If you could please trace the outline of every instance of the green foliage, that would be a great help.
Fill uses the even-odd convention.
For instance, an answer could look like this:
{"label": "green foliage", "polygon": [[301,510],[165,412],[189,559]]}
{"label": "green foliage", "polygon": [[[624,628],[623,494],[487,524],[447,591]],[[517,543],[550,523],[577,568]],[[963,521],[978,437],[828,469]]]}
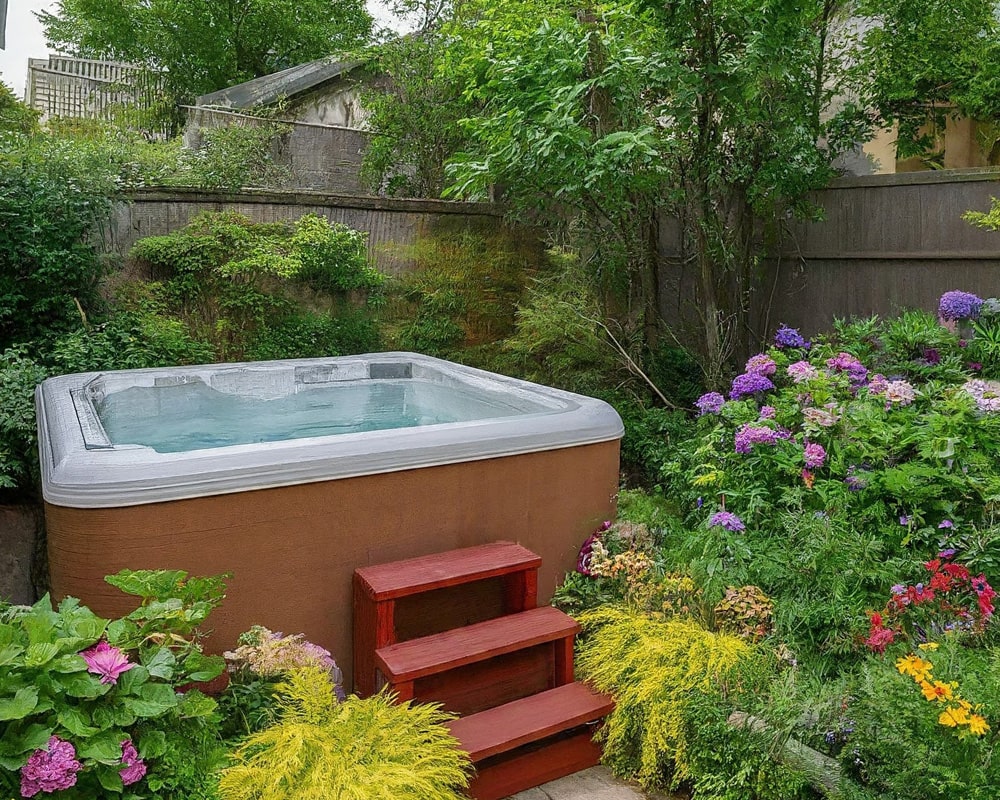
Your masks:
{"label": "green foliage", "polygon": [[417,800],[458,800],[467,781],[468,761],[442,723],[450,718],[435,706],[394,703],[385,693],[363,700],[353,696],[338,704],[327,672],[315,667],[293,671],[277,688],[280,709],[278,722],[249,737],[234,753],[234,764],[223,771],[219,786],[223,800],[300,800],[322,796],[356,800],[387,797]]}
{"label": "green foliage", "polygon": [[968,211],[963,214],[963,219],[975,226],[984,229],[993,231],[1000,230],[1000,200],[991,196],[991,206],[989,210],[985,212],[972,210]]}
{"label": "green foliage", "polygon": [[18,99],[6,83],[0,82],[0,134],[10,132],[24,134],[31,134],[38,131],[38,119],[40,115],[36,110],[32,109]]}
{"label": "green foliage", "polygon": [[[291,223],[257,224],[235,212],[203,213],[186,226],[168,235],[140,240],[130,254],[165,275],[162,281],[149,287],[155,301],[171,316],[183,321],[194,340],[211,342],[217,360],[241,360],[247,357],[344,354],[357,345],[367,347],[376,339],[372,326],[366,322],[362,301],[353,304],[346,295],[377,294],[383,277],[367,264],[364,235],[311,214]],[[308,299],[324,311],[302,311],[297,298],[311,289],[317,296]],[[343,320],[339,319],[338,309],[346,309]]]}
{"label": "green foliage", "polygon": [[443,42],[439,31],[429,29],[418,36],[395,37],[371,50],[369,68],[386,77],[362,95],[362,102],[369,115],[365,123],[371,135],[363,158],[362,175],[371,188],[390,196],[419,197],[439,197],[445,185],[444,168],[446,160],[459,150],[464,139],[458,123],[470,110],[462,100],[460,86],[443,64]]}
{"label": "green foliage", "polygon": [[143,66],[161,76],[175,102],[187,102],[203,94],[355,47],[367,40],[372,21],[363,4],[357,0],[280,0],[244,6],[237,12],[228,6],[207,0],[153,0],[146,2],[139,0],[61,0],[53,13],[39,13],[49,44],[58,50],[85,57],[117,60]]}
{"label": "green foliage", "polygon": [[734,636],[712,633],[691,620],[671,619],[660,621],[611,606],[583,614],[580,619],[586,633],[577,658],[578,671],[600,690],[614,694],[616,706],[599,734],[605,747],[604,761],[617,773],[637,779],[647,788],[677,786],[681,781],[698,778],[691,770],[688,718],[693,698],[698,694],[715,692],[736,676],[738,667],[753,656],[747,644]]}
{"label": "green foliage", "polygon": [[[45,747],[52,735],[71,743],[82,766],[74,788],[59,794],[67,800],[135,794],[121,784],[122,744],[132,740],[148,767],[146,782],[154,797],[212,797],[204,773],[195,773],[195,766],[217,765],[222,751],[215,727],[215,702],[195,689],[179,693],[177,688],[218,676],[224,666],[221,658],[204,655],[192,637],[193,629],[221,599],[222,584],[219,578],[188,578],[184,572],[124,571],[108,581],[144,599],[141,607],[124,619],[108,621],[97,616],[73,598],[67,598],[54,608],[47,594],[33,606],[8,609],[0,623],[0,716],[6,723],[0,742],[0,788],[14,792],[19,770],[34,752]],[[125,668],[109,673],[90,666],[85,657],[98,642],[104,642]],[[165,769],[158,775],[161,758]]]}
{"label": "green foliage", "polygon": [[508,236],[500,234],[485,236],[465,231],[428,237],[406,250],[405,255],[414,261],[414,268],[394,280],[389,289],[386,304],[379,315],[395,348],[442,356],[453,356],[462,346],[473,347],[498,341],[512,331],[518,303],[522,295],[529,265],[529,255],[519,250]]}
{"label": "green foliage", "polygon": [[213,189],[236,190],[246,187],[282,187],[289,178],[287,170],[277,165],[274,158],[274,152],[280,137],[292,131],[290,126],[268,121],[254,121],[251,125],[239,122],[226,126],[200,129],[200,144],[194,149],[186,149],[180,152],[179,174],[169,179],[170,184],[179,183]]}
{"label": "green foliage", "polygon": [[37,452],[34,395],[36,385],[47,376],[46,370],[28,357],[25,347],[5,350],[0,356],[0,489],[14,489],[20,486],[30,485],[37,470],[38,456]]}
{"label": "green foliage", "polygon": [[943,132],[947,115],[959,115],[990,121],[1000,116],[1000,93],[996,66],[998,54],[998,24],[993,3],[988,0],[895,0],[858,3],[857,12],[870,22],[860,37],[857,61],[850,76],[858,87],[859,109],[875,109],[882,128],[898,123],[897,153],[900,158],[926,155],[933,147],[935,134]]}
{"label": "green foliage", "polygon": [[57,331],[63,331],[80,324],[80,306],[86,309],[96,304],[98,283],[105,270],[102,259],[90,239],[110,213],[111,199],[117,195],[116,174],[104,148],[45,136],[29,137],[11,134],[0,136],[0,216],[5,222],[0,228],[0,349]]}

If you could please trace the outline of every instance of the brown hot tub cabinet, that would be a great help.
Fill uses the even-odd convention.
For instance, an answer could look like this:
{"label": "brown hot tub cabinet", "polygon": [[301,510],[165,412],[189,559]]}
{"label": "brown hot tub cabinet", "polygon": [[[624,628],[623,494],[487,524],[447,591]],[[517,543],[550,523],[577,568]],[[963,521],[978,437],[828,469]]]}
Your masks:
{"label": "brown hot tub cabinet", "polygon": [[[256,623],[289,633],[300,632],[331,651],[351,681],[352,575],[355,568],[499,540],[516,540],[542,557],[538,600],[545,603],[566,571],[572,569],[580,542],[614,512],[621,422],[610,406],[595,400],[413,354],[389,353],[337,359],[289,361],[64,376],[44,382],[37,394],[51,583],[55,597],[76,596],[103,616],[119,615],[131,609],[133,600],[104,583],[103,576],[127,568],[181,568],[193,574],[233,573],[224,603],[210,618],[208,648],[217,652],[233,646],[239,633]],[[148,445],[114,441],[100,416],[116,393],[137,387],[150,389],[140,405],[156,427],[159,391],[195,383],[201,393],[246,394],[263,402],[367,380],[409,393],[411,382],[480,393],[500,406],[499,415],[452,422],[426,421],[410,427],[218,445],[166,453]],[[453,627],[491,615],[501,601],[502,585],[486,583],[475,594],[454,595],[447,590],[398,611],[397,625],[425,631]]]}

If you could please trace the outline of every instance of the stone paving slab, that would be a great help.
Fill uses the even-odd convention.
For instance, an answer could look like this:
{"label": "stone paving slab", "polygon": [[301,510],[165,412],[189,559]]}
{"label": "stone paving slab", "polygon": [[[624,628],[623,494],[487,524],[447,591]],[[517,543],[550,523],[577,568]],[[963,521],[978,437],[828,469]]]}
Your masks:
{"label": "stone paving slab", "polygon": [[681,800],[680,796],[673,796],[656,793],[646,794],[638,787],[615,778],[606,767],[596,766],[514,795],[507,800]]}

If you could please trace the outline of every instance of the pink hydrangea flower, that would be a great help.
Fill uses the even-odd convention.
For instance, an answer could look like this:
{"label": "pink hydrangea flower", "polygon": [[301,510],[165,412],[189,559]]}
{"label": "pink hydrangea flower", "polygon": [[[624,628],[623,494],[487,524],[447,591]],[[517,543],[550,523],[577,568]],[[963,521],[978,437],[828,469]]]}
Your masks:
{"label": "pink hydrangea flower", "polygon": [[82,765],[76,758],[76,752],[73,744],[53,735],[48,741],[47,750],[36,750],[21,769],[21,782],[20,789],[22,797],[28,798],[33,797],[40,792],[50,793],[70,788],[76,784],[77,778],[76,773],[83,769]]}
{"label": "pink hydrangea flower", "polygon": [[839,421],[840,417],[835,403],[829,404],[824,408],[807,407],[802,410],[803,417],[809,422],[824,427],[832,427]]}
{"label": "pink hydrangea flower", "polygon": [[825,449],[819,443],[807,443],[804,447],[804,458],[805,464],[808,469],[817,469],[822,467],[825,461],[827,455]]}
{"label": "pink hydrangea flower", "polygon": [[790,365],[786,369],[787,375],[792,379],[794,383],[799,384],[817,377],[819,373],[817,369],[807,361],[801,360]]}
{"label": "pink hydrangea flower", "polygon": [[887,382],[884,392],[885,402],[885,406],[887,410],[893,405],[906,406],[911,405],[916,396],[916,392],[913,386],[906,381],[899,380]]}
{"label": "pink hydrangea flower", "polygon": [[127,657],[120,649],[110,646],[106,640],[101,640],[93,647],[80,653],[87,664],[88,671],[100,676],[100,682],[104,684],[116,684],[121,674],[133,668],[135,664],[129,662]]}
{"label": "pink hydrangea flower", "polygon": [[769,356],[765,354],[758,354],[753,356],[746,362],[745,373],[769,376],[774,375],[777,367],[775,361]]}
{"label": "pink hydrangea flower", "polygon": [[145,763],[139,756],[136,748],[130,739],[126,739],[121,742],[122,750],[122,758],[121,762],[123,766],[119,771],[123,785],[127,786],[135,783],[140,780],[145,776],[147,769]]}

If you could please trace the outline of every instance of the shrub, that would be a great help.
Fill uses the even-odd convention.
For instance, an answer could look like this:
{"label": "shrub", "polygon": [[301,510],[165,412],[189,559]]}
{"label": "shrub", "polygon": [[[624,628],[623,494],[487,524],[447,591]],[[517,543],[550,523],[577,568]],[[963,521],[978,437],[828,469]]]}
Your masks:
{"label": "shrub", "polygon": [[125,592],[141,597],[141,606],[126,617],[111,621],[98,617],[72,597],[53,607],[47,595],[31,607],[6,607],[0,610],[0,659],[5,667],[0,679],[0,716],[6,723],[0,742],[0,789],[25,796],[58,790],[65,799],[134,795],[143,779],[150,797],[211,797],[211,770],[218,766],[222,750],[215,728],[215,702],[187,685],[219,676],[223,659],[202,654],[194,631],[223,597],[220,578],[190,578],[182,571],[124,571],[106,580]]}
{"label": "shrub", "polygon": [[262,121],[249,124],[237,124],[200,130],[201,143],[197,149],[180,151],[180,175],[172,181],[212,189],[237,190],[244,187],[280,187],[288,181],[288,170],[275,163],[274,154],[277,139],[291,131],[291,126]]}
{"label": "shrub", "polygon": [[389,797],[414,800],[459,800],[466,781],[467,759],[442,723],[449,718],[434,706],[394,703],[385,693],[363,700],[353,696],[338,704],[328,672],[318,666],[293,670],[276,688],[279,699],[278,722],[252,735],[234,752],[234,764],[223,771],[219,789],[224,800],[304,800],[321,796],[358,800]]}
{"label": "shrub", "polygon": [[[364,235],[311,214],[291,223],[258,224],[235,212],[198,214],[187,226],[168,235],[139,240],[130,256],[146,263],[164,278],[152,287],[155,301],[170,315],[184,321],[193,339],[212,343],[217,360],[242,360],[246,357],[324,355],[371,343],[376,338],[361,300],[352,303],[347,295],[375,296],[381,288],[382,276],[367,264]],[[310,288],[323,294],[306,300],[329,310],[305,312],[300,308],[299,295]],[[345,309],[342,321],[338,316],[338,309]]]}

